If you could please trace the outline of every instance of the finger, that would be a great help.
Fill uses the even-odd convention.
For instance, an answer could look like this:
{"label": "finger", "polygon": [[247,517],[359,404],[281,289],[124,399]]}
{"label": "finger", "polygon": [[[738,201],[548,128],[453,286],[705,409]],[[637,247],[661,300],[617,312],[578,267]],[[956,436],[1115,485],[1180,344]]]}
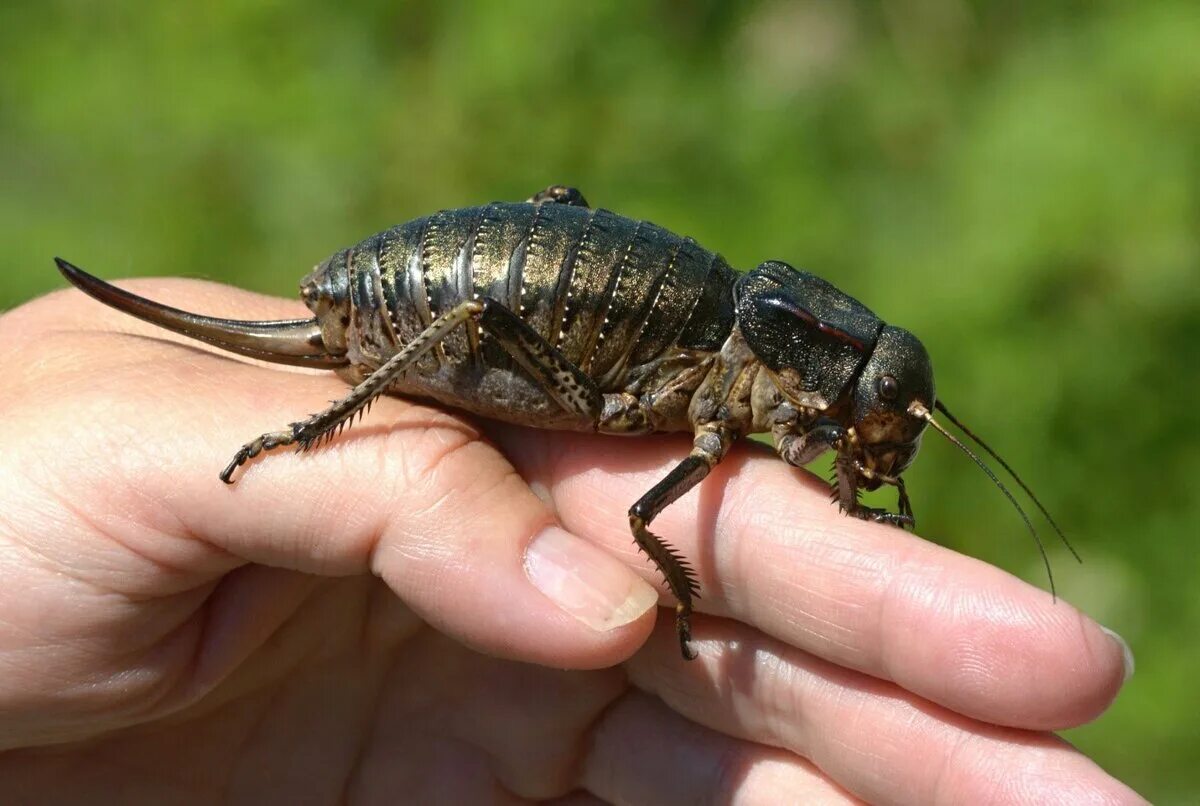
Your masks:
{"label": "finger", "polygon": [[771,803],[846,804],[859,802],[804,760],[780,750],[732,738],[689,721],[657,700],[633,692],[610,709],[595,731],[590,751],[584,763],[583,783],[586,788],[607,802],[627,804],[693,803]]}
{"label": "finger", "polygon": [[[357,766],[361,786],[392,792],[412,776],[412,758],[429,758],[430,765],[446,761],[448,746],[462,756],[454,766],[476,770],[507,792],[533,800],[555,797],[582,784],[606,802],[628,803],[711,802],[760,802],[845,803],[849,798],[806,762],[787,753],[724,737],[688,721],[646,696],[626,697],[627,681],[620,669],[568,673],[557,670],[479,657],[439,636],[426,635],[387,673],[366,753]],[[431,707],[430,703],[453,703],[453,708]],[[467,764],[466,757],[479,757],[483,761]]]}
{"label": "finger", "polygon": [[689,665],[676,662],[677,646],[669,625],[659,625],[647,646],[626,664],[635,685],[662,698],[670,707],[714,730],[756,742],[785,748],[807,758],[844,788],[873,803],[1142,803],[1137,795],[1056,736],[984,724],[935,706],[892,684],[826,662],[730,620],[702,617],[704,639],[696,642],[699,658]]}
{"label": "finger", "polygon": [[600,799],[589,793],[582,791],[578,791],[559,798],[551,799],[543,802],[551,806],[607,806],[607,802]]}
{"label": "finger", "polygon": [[[1117,641],[1067,603],[990,566],[896,529],[847,518],[829,504],[825,484],[747,446],[733,451],[698,488],[664,511],[652,528],[682,551],[700,574],[702,610],[743,620],[786,642],[837,663],[885,679],[958,712],[987,721],[1028,728],[1055,729],[1080,724],[1094,718],[1111,702],[1124,679],[1124,655]],[[657,577],[633,546],[622,513],[687,453],[685,439],[616,440],[575,435],[557,444],[553,454],[528,450],[517,434],[500,429],[497,437],[523,474],[545,485],[565,525]]]}
{"label": "finger", "polygon": [[[620,667],[586,672],[562,670],[483,657],[442,636],[431,632],[414,639],[389,670],[380,686],[381,696],[372,710],[374,723],[357,770],[374,791],[409,792],[400,786],[417,775],[428,777],[428,771],[412,760],[427,755],[430,748],[451,748],[456,759],[444,765],[446,776],[457,780],[468,776],[473,769],[493,786],[531,802],[565,795],[579,787],[580,760],[586,747],[589,729],[629,687]],[[480,802],[480,798],[447,800],[444,796],[435,802]],[[447,762],[453,757],[444,749],[437,753]]]}
{"label": "finger", "polygon": [[[631,653],[650,628],[657,596],[653,589],[604,551],[558,527],[553,514],[468,421],[390,397],[379,401],[368,421],[328,447],[302,455],[282,451],[262,458],[230,488],[215,479],[234,449],[258,433],[277,429],[348,391],[338,379],[269,369],[206,351],[162,343],[156,330],[77,297],[42,300],[54,322],[39,349],[50,357],[27,386],[50,385],[59,395],[42,406],[21,443],[30,454],[51,450],[68,476],[58,486],[120,515],[127,554],[191,568],[197,542],[242,560],[321,574],[377,573],[428,623],[481,650],[524,660],[574,668],[612,664]],[[183,307],[220,315],[266,318],[294,316],[292,305],[227,289],[180,282],[156,281],[132,288]],[[111,321],[128,332],[152,334],[150,339],[94,332]],[[27,324],[39,322],[37,303],[22,312]],[[206,298],[215,289],[222,299]]]}
{"label": "finger", "polygon": [[[374,709],[375,723],[369,743],[371,749],[357,769],[375,787],[394,792],[405,766],[395,760],[428,754],[428,748],[449,745],[487,758],[481,766],[507,792],[534,800],[555,796],[582,784],[607,802],[632,803],[692,802],[703,794],[705,802],[846,802],[846,796],[807,763],[786,753],[719,736],[642,697],[630,708],[625,674],[619,669],[572,673],[480,657],[438,635],[426,635],[391,669],[380,690],[386,692]],[[453,709],[429,707],[437,702],[453,702]]]}

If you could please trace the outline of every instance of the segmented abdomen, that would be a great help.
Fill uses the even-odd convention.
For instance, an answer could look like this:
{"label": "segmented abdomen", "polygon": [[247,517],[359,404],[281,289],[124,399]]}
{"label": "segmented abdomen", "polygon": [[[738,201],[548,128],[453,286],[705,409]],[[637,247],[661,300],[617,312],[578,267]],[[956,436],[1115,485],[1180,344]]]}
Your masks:
{"label": "segmented abdomen", "polygon": [[[392,228],[332,257],[328,271],[348,270],[352,304],[349,339],[351,360],[377,366],[439,315],[463,301],[487,296],[499,300],[609,391],[619,389],[628,370],[678,348],[717,350],[733,325],[732,288],[734,273],[720,256],[653,224],[635,221],[609,212],[549,203],[543,205],[496,203],[486,206],[445,211]],[[463,332],[449,336],[440,355],[426,360],[406,385],[440,399],[479,395],[479,369],[521,373],[499,346],[484,337],[476,357]],[[478,411],[470,400],[445,401]]]}

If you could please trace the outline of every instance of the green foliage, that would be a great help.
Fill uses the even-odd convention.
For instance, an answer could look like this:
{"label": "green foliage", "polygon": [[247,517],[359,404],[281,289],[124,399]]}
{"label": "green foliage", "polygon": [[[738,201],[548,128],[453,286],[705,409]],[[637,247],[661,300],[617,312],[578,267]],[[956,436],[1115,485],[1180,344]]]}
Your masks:
{"label": "green foliage", "polygon": [[[940,395],[1024,471],[1081,549],[1084,566],[1052,548],[1060,592],[1127,637],[1137,654],[1138,672],[1108,716],[1068,737],[1159,803],[1195,796],[1200,618],[1195,549],[1200,523],[1200,491],[1190,479],[1198,450],[1196,403],[1200,308],[1200,17],[1192,2],[841,3],[416,3],[224,2],[180,4],[58,2],[0,6],[0,307],[63,285],[49,259],[59,253],[108,278],[137,274],[198,276],[285,295],[312,264],[365,234],[436,209],[525,196],[551,182],[577,184],[593,202],[692,235],[744,268],[775,256],[815,270],[924,339],[937,365]],[[1042,583],[1040,561],[1003,499],[947,447],[931,439],[909,480],[924,534]]]}

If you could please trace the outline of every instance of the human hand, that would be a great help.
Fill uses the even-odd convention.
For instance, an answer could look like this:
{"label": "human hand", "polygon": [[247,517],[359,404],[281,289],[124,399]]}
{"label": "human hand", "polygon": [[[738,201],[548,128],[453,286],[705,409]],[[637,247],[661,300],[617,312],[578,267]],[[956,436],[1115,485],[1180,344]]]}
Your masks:
{"label": "human hand", "polygon": [[[116,313],[70,290],[42,298],[0,318],[6,441],[0,460],[0,800],[80,801],[111,793],[125,801],[478,802],[556,799],[566,802],[854,802],[1142,802],[1136,795],[1049,732],[1092,720],[1109,704],[1123,681],[1122,649],[1100,627],[1066,604],[991,567],[891,528],[846,519],[827,503],[825,485],[748,446],[739,446],[696,491],[665,511],[654,523],[697,567],[703,594],[694,624],[695,663],[682,661],[670,617],[654,622],[657,574],[631,543],[624,511],[687,451],[687,438],[620,439],[533,431],[489,424],[403,400],[381,399],[366,421],[319,452],[273,455],[247,468],[233,488],[215,474],[245,439],[312,412],[347,388],[332,375],[268,367],[211,351]],[[141,293],[189,309],[247,319],[295,316],[298,305],[209,284],[175,280],[129,283]]]}

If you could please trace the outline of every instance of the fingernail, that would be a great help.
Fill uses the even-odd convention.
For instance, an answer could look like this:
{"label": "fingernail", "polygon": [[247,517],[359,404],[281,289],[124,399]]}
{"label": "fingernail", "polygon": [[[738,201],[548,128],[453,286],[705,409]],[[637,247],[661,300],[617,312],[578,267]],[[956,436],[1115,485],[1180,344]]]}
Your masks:
{"label": "fingernail", "polygon": [[1118,645],[1122,652],[1123,658],[1124,673],[1123,682],[1127,682],[1133,675],[1135,670],[1135,660],[1131,649],[1127,642],[1118,634],[1114,631],[1100,624],[1101,629],[1105,633]]}
{"label": "fingernail", "polygon": [[556,526],[550,526],[535,536],[527,548],[524,564],[527,576],[535,587],[565,611],[596,631],[608,631],[634,621],[657,604],[658,595],[656,590],[610,554]]}

